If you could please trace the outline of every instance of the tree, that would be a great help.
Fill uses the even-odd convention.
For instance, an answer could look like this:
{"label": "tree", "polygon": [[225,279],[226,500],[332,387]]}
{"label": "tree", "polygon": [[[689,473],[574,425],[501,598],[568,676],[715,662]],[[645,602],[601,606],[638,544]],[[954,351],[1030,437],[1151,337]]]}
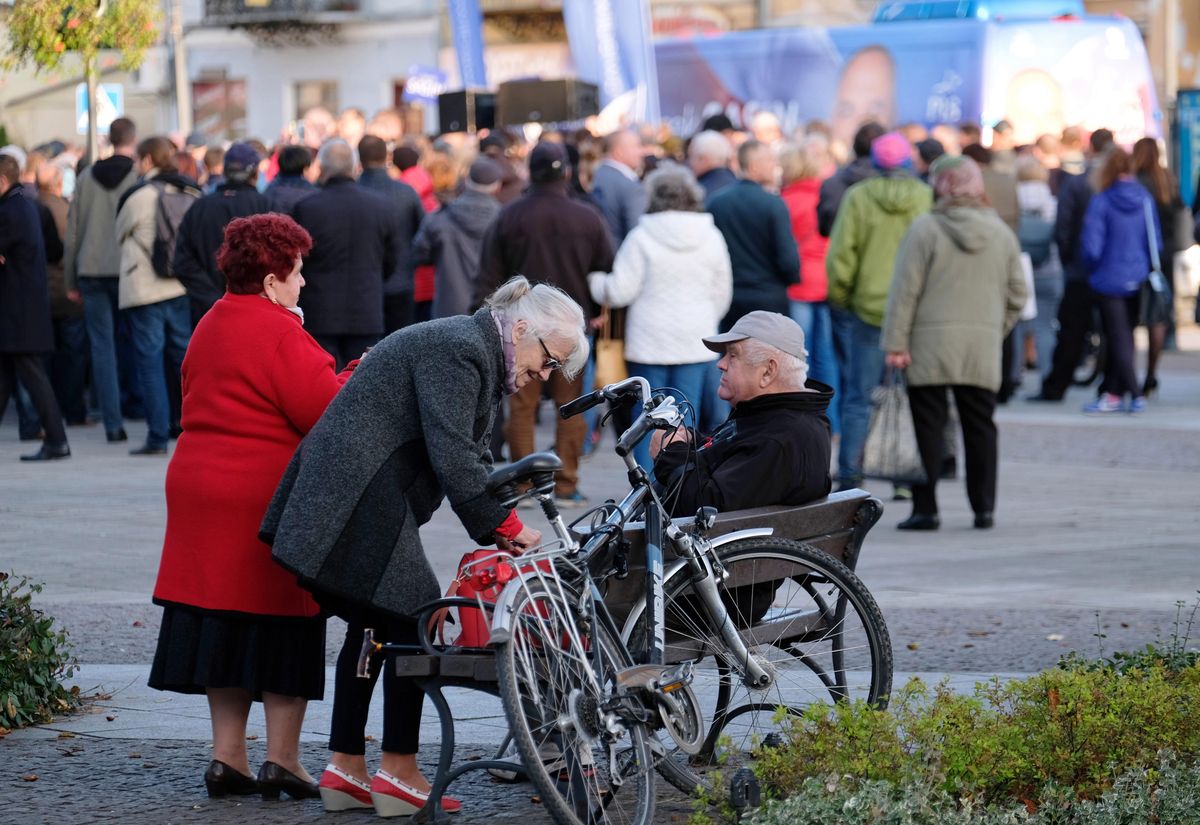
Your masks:
{"label": "tree", "polygon": [[39,73],[56,69],[67,53],[76,53],[83,64],[88,93],[88,160],[95,160],[98,148],[96,127],[97,57],[101,50],[119,51],[121,68],[134,70],[143,62],[145,51],[158,39],[158,25],[161,16],[157,0],[18,0],[7,14],[8,49],[2,63],[8,69],[31,63]]}

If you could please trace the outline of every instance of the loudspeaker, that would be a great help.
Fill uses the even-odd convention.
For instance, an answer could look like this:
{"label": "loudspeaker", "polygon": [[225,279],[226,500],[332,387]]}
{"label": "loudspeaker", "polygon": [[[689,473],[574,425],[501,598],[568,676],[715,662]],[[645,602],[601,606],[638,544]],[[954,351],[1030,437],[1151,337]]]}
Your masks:
{"label": "loudspeaker", "polygon": [[464,132],[473,133],[481,129],[494,129],[496,118],[496,94],[478,90],[467,89],[439,94],[438,99],[440,129],[441,133],[454,132]]}
{"label": "loudspeaker", "polygon": [[558,122],[579,121],[599,113],[599,91],[596,85],[575,79],[559,79],[555,80],[525,80],[502,83],[499,88],[497,104],[497,113],[499,124],[505,126],[518,125],[530,122],[554,123]]}

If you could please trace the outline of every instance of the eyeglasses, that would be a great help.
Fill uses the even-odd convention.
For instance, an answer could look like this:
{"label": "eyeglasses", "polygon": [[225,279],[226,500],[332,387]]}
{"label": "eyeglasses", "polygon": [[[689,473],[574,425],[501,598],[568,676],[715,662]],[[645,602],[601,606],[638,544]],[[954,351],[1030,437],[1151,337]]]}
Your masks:
{"label": "eyeglasses", "polygon": [[542,348],[545,355],[545,360],[542,366],[541,370],[559,370],[562,366],[562,362],[554,357],[550,352],[542,338],[539,335],[538,340]]}

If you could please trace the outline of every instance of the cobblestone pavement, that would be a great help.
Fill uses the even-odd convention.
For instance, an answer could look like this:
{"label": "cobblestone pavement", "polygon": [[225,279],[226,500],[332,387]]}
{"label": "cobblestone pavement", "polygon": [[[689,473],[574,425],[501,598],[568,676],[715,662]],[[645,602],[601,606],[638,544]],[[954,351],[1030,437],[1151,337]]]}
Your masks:
{"label": "cobblestone pavement", "polygon": [[[294,825],[317,822],[356,825],[379,821],[371,812],[325,815],[319,800],[265,802],[255,797],[208,799],[201,778],[210,757],[207,744],[199,742],[144,742],[76,737],[45,742],[0,741],[0,825],[181,825],[188,822],[209,825]],[[454,795],[464,800],[463,813],[453,816],[452,823],[516,823],[538,825],[551,822],[529,783],[501,784],[482,771],[471,771],[450,787]],[[659,779],[656,823],[685,822],[693,803]],[[308,768],[324,765],[328,752],[318,744],[304,745],[302,759]],[[456,760],[491,756],[486,748],[464,746],[456,749]],[[265,746],[254,742],[250,749],[250,764],[257,767],[265,758]],[[437,763],[432,750],[423,760],[422,768],[432,777]],[[394,821],[408,823],[408,817]]]}
{"label": "cobblestone pavement", "polygon": [[[894,529],[910,508],[890,501],[889,485],[870,486],[886,503],[885,515],[869,536],[857,570],[877,599],[889,624],[897,673],[964,674],[1023,673],[1051,666],[1070,649],[1090,655],[1137,648],[1172,634],[1176,600],[1191,601],[1200,589],[1200,567],[1196,563],[1200,518],[1195,502],[1200,456],[1200,336],[1190,331],[1191,352],[1167,354],[1161,369],[1162,394],[1142,417],[1085,418],[1077,411],[1089,392],[1077,389],[1063,405],[1035,405],[1018,399],[998,411],[1001,450],[1000,497],[995,531],[972,531],[961,480],[940,485],[943,530],[932,534],[904,534]],[[133,667],[132,680],[142,686],[158,633],[159,609],[150,604],[164,524],[162,460],[130,458],[123,447],[106,445],[100,428],[71,430],[73,459],[47,466],[20,465],[15,459],[21,451],[11,414],[0,431],[0,565],[47,583],[37,602],[69,630],[81,663]],[[200,779],[209,754],[203,702],[161,716],[155,735],[130,729],[104,735],[104,716],[74,720],[78,731],[72,738],[54,738],[64,724],[0,739],[0,825],[103,823],[297,823],[317,821],[373,822],[369,814],[325,818],[318,803],[209,802]],[[549,822],[527,786],[497,786],[484,774],[469,774],[454,789],[469,805],[456,822]],[[430,558],[444,582],[468,545],[453,515],[444,507],[421,532]],[[598,500],[621,493],[624,478],[606,438],[604,452],[582,466],[583,490]],[[685,821],[692,806],[660,782],[660,822]],[[305,738],[304,763],[316,771],[327,759],[322,743]],[[326,658],[332,663],[344,635],[337,620],[330,622]],[[487,744],[461,745],[461,758],[488,753]],[[264,758],[262,741],[251,742],[252,765]],[[432,774],[433,739],[421,755]],[[178,725],[187,731],[179,738],[159,739]],[[130,425],[131,445],[143,434]],[[486,734],[463,736],[484,744]]]}

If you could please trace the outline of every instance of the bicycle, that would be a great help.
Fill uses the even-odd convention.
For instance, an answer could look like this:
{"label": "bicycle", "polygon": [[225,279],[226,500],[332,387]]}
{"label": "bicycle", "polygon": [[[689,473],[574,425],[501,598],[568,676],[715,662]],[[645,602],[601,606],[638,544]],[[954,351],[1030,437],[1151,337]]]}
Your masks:
{"label": "bicycle", "polygon": [[[655,803],[654,770],[687,793],[717,784],[720,774],[751,758],[784,723],[816,699],[846,700],[857,696],[883,706],[890,690],[892,663],[886,625],[873,598],[856,575],[839,562],[806,544],[770,536],[771,529],[747,530],[709,540],[717,510],[701,507],[694,518],[672,520],[651,477],[633,461],[633,447],[655,429],[674,430],[684,420],[679,404],[670,396],[654,396],[644,378],[631,378],[578,398],[559,409],[565,419],[604,402],[643,404],[643,412],[617,442],[616,452],[625,462],[631,489],[622,501],[602,504],[567,527],[553,502],[554,473],[562,464],[553,454],[535,454],[493,473],[489,487],[507,507],[530,495],[539,502],[555,537],[546,545],[504,562],[511,576],[495,604],[491,629],[501,699],[522,764],[555,821],[564,825],[651,822]],[[604,583],[629,574],[628,546],[621,534],[640,516],[646,536],[646,595],[619,627],[604,601]],[[673,550],[677,559],[667,568],[664,550]]]}

